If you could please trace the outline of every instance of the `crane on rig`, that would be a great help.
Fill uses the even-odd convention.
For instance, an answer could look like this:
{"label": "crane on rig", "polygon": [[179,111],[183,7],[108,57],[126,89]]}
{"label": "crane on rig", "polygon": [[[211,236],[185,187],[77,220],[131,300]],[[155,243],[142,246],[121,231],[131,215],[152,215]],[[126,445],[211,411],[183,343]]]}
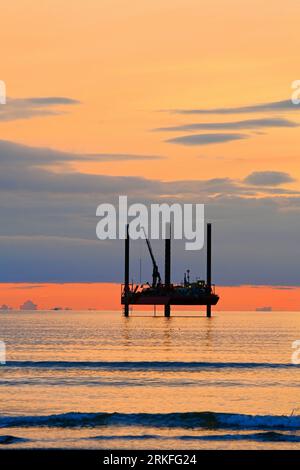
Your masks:
{"label": "crane on rig", "polygon": [[145,236],[145,239],[148,249],[152,262],[153,267],[152,276],[152,288],[156,288],[158,286],[162,284],[161,277],[153,252],[151,244],[147,237],[144,227],[142,228]]}
{"label": "crane on rig", "polygon": [[125,239],[125,262],[124,283],[121,287],[121,304],[124,305],[124,315],[128,318],[130,305],[163,305],[165,317],[170,317],[170,310],[172,305],[180,306],[185,305],[193,306],[202,305],[206,305],[206,317],[211,318],[211,307],[217,304],[220,296],[215,293],[215,287],[212,283],[211,270],[211,223],[207,223],[207,253],[206,280],[197,279],[191,283],[190,276],[190,272],[186,271],[184,282],[178,284],[171,282],[171,232],[165,239],[165,279],[163,284],[150,242],[148,238],[143,228],[144,235],[150,255],[153,267],[152,278],[152,283],[140,284],[129,283],[130,265],[129,260],[130,246],[129,225],[127,225],[127,235]]}

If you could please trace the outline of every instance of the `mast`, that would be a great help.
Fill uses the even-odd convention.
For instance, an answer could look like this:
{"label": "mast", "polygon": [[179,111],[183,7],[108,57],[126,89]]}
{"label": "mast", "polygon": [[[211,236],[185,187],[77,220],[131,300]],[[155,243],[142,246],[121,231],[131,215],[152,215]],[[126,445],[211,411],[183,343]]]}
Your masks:
{"label": "mast", "polygon": [[158,266],[155,259],[152,248],[151,244],[146,235],[144,228],[143,229],[145,235],[145,239],[148,249],[152,262],[153,266],[152,277],[152,286],[153,288],[157,287],[157,285],[161,284],[161,276],[159,272]]}

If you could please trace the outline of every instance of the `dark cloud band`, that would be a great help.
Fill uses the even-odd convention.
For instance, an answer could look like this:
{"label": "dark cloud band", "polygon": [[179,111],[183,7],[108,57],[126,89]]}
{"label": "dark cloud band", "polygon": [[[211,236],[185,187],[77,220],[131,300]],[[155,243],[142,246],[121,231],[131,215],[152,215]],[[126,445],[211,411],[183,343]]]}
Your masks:
{"label": "dark cloud band", "polygon": [[203,134],[189,135],[172,138],[165,141],[165,142],[175,144],[189,146],[197,146],[224,143],[232,141],[241,140],[248,138],[247,134],[242,134],[238,133],[234,134],[216,133],[210,134]]}
{"label": "dark cloud band", "polygon": [[278,127],[286,127],[291,128],[300,126],[299,124],[290,120],[282,118],[265,118],[261,119],[253,119],[230,122],[202,123],[194,123],[175,126],[166,127],[162,127],[154,129],[155,132],[181,132],[201,130],[227,130],[250,129],[254,129]]}
{"label": "dark cloud band", "polygon": [[291,100],[283,100],[279,101],[257,104],[244,106],[223,108],[213,108],[207,109],[203,108],[187,109],[182,108],[180,109],[168,110],[169,112],[177,114],[184,114],[188,115],[197,114],[224,114],[222,115],[231,114],[256,113],[263,112],[270,112],[295,111],[299,111],[300,106],[294,105]]}
{"label": "dark cloud band", "polygon": [[[81,103],[77,100],[66,97],[35,97],[20,99],[14,99],[8,97],[4,106],[0,106],[0,121],[12,121],[22,119],[30,119],[36,117],[59,115],[65,112],[60,106],[73,106]],[[56,106],[60,109],[55,109]]]}

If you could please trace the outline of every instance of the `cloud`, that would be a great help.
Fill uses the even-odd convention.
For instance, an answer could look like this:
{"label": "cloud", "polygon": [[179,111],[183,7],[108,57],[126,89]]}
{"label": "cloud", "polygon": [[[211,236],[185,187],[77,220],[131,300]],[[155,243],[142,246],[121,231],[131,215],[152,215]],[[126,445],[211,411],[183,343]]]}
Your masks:
{"label": "cloud", "polygon": [[[123,240],[102,241],[96,240],[96,208],[102,201],[116,204],[119,194],[128,194],[129,203],[140,202],[145,204],[166,202],[205,203],[205,219],[213,222],[214,244],[214,282],[225,285],[247,283],[288,285],[300,285],[298,260],[300,255],[299,237],[300,225],[300,195],[296,192],[287,192],[286,187],[279,188],[268,185],[255,185],[228,177],[196,180],[167,181],[128,176],[90,175],[71,170],[65,163],[76,159],[79,155],[0,141],[0,217],[1,221],[0,254],[1,264],[6,267],[0,273],[0,282],[85,282],[106,281],[121,282],[123,275]],[[205,266],[204,252],[185,252],[183,242],[173,241],[173,280],[182,279],[183,267],[190,267],[194,276],[203,276],[202,266]],[[132,242],[131,277],[137,279],[139,270],[140,242]],[[143,280],[151,279],[151,267],[145,245],[141,243],[141,249],[145,250],[143,257]],[[161,269],[163,257],[163,243],[154,241],[153,247]],[[55,162],[59,169],[52,170],[50,162]]]}
{"label": "cloud", "polygon": [[125,153],[88,153],[84,154],[65,152],[45,147],[31,147],[17,143],[5,140],[0,140],[0,164],[3,165],[7,162],[10,163],[8,157],[15,160],[17,164],[35,165],[39,166],[53,164],[62,164],[83,161],[87,162],[91,161],[96,162],[111,161],[144,160],[158,160],[165,159],[166,157],[158,155],[137,154]]}
{"label": "cloud", "polygon": [[259,172],[254,172],[249,175],[245,178],[244,182],[252,185],[256,185],[275,186],[280,185],[286,183],[294,182],[296,180],[288,174],[284,172],[270,171],[261,171]]}
{"label": "cloud", "polygon": [[37,305],[32,302],[31,300],[29,300],[25,301],[20,307],[20,310],[35,310],[37,309]]}
{"label": "cloud", "polygon": [[275,290],[286,290],[286,291],[290,290],[294,290],[298,287],[294,286],[273,286],[271,287]]}
{"label": "cloud", "polygon": [[66,97],[33,97],[31,98],[10,100],[16,103],[16,102],[25,104],[27,103],[37,107],[42,106],[66,105],[69,105],[80,104],[80,101]]}
{"label": "cloud", "polygon": [[[62,198],[68,195],[83,197],[95,197],[101,195],[109,197],[118,194],[128,194],[134,197],[141,197],[148,199],[167,196],[181,197],[201,194],[206,197],[214,196],[218,194],[229,195],[250,195],[254,196],[259,192],[282,194],[297,194],[296,191],[283,188],[274,188],[273,186],[293,181],[292,177],[286,173],[271,171],[250,173],[243,181],[231,179],[227,177],[204,180],[193,180],[165,181],[135,176],[115,176],[96,174],[87,174],[76,171],[69,164],[76,161],[89,161],[91,155],[74,154],[46,148],[31,147],[7,141],[0,141],[0,192],[11,192],[10,198],[14,197],[17,193],[21,193],[25,203],[24,192],[34,195],[38,192],[47,195],[52,194],[56,196],[60,194]],[[162,158],[158,156],[131,154],[93,154],[94,161],[101,161],[102,155],[110,159],[127,158]],[[35,201],[35,205],[39,204],[38,197]]]}
{"label": "cloud", "polygon": [[[115,177],[96,175],[82,174],[73,170],[72,163],[80,161],[92,161],[96,162],[120,160],[133,160],[158,159],[163,157],[151,155],[123,154],[96,154],[88,155],[63,152],[47,148],[31,147],[7,141],[0,140],[0,183],[2,190],[24,191],[35,192],[49,192],[66,193],[108,194],[115,191],[116,186],[121,191],[128,191],[133,187],[139,192],[147,191],[150,182],[142,178],[130,177]],[[49,169],[49,167],[58,167],[60,171],[56,172]]]}
{"label": "cloud", "polygon": [[103,161],[113,162],[126,161],[133,160],[131,161],[150,160],[161,160],[166,158],[166,157],[158,155],[135,154],[129,154],[123,153],[125,154],[111,153],[101,153],[97,154],[87,154],[82,157],[78,157],[77,161],[82,160],[91,160],[99,162],[105,162]]}
{"label": "cloud", "polygon": [[35,117],[50,116],[63,114],[67,111],[59,107],[71,106],[80,104],[80,101],[66,97],[36,97],[20,99],[14,99],[8,97],[5,105],[0,106],[0,121],[6,122],[7,121],[12,121],[22,119],[30,119]]}
{"label": "cloud", "polygon": [[44,285],[43,284],[29,285],[25,284],[27,285],[15,286],[8,287],[10,288],[8,289],[15,290],[23,290],[32,289],[36,289],[44,287]]}
{"label": "cloud", "polygon": [[164,142],[188,146],[197,146],[215,144],[245,139],[249,137],[245,134],[240,134],[238,133],[234,134],[215,133],[211,134],[203,134],[189,135],[168,139]]}
{"label": "cloud", "polygon": [[204,123],[194,123],[175,126],[166,127],[162,127],[154,129],[155,132],[172,132],[204,130],[227,130],[250,129],[254,129],[276,127],[296,127],[300,124],[283,118],[265,118],[263,119],[253,119],[230,122]]}
{"label": "cloud", "polygon": [[221,115],[232,114],[254,113],[263,112],[274,112],[299,111],[300,107],[293,104],[291,100],[283,100],[281,101],[270,102],[264,103],[244,106],[223,108],[213,108],[207,109],[203,108],[187,109],[180,108],[182,109],[168,110],[168,111],[175,114],[184,114],[188,115],[197,114],[223,114]]}
{"label": "cloud", "polygon": [[[12,224],[0,208],[1,219],[7,229],[14,233],[28,231],[28,236],[23,235],[0,237],[0,257],[5,268],[0,274],[0,282],[97,282],[104,281],[121,282],[123,278],[123,241],[96,241],[95,228],[98,220],[95,216],[96,199],[85,199],[80,206],[79,202],[82,197],[59,200],[53,195],[53,207],[49,207],[47,199],[42,196],[42,203],[38,211],[22,202],[22,193],[14,212]],[[214,198],[205,208],[206,220],[213,221],[214,275],[214,283],[225,285],[238,285],[242,283],[292,285],[300,285],[298,261],[300,254],[298,235],[300,228],[300,218],[289,212],[279,211],[276,200],[271,198],[258,199],[254,198],[243,199],[238,196]],[[175,240],[172,244],[173,250],[172,277],[176,282],[182,278],[183,267],[190,267],[193,276],[204,275],[205,252],[186,252],[182,243]],[[151,279],[151,265],[144,243],[132,241],[131,278],[137,280],[139,271],[139,257],[142,256],[142,266],[143,280]],[[154,240],[153,247],[160,268],[163,269],[163,242]],[[42,232],[54,234],[45,236],[35,235]],[[287,198],[285,203],[288,208],[291,202]],[[198,195],[197,202],[202,202],[202,196]],[[140,202],[150,202],[143,199],[139,198]],[[189,200],[195,203],[195,198]],[[74,240],[75,233],[78,238]]]}

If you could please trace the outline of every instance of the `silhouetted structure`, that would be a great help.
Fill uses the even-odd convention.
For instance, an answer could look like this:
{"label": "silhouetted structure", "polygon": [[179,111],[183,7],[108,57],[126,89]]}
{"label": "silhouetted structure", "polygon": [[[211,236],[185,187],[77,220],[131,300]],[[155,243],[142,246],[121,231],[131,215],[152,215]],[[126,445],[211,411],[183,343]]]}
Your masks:
{"label": "silhouetted structure", "polygon": [[126,229],[125,250],[125,272],[124,281],[125,279],[124,289],[122,297],[122,304],[124,304],[124,315],[127,317],[129,314],[129,225],[127,225]]}
{"label": "silhouetted structure", "polygon": [[206,281],[198,279],[194,282],[190,281],[189,269],[185,274],[183,284],[171,284],[171,230],[169,230],[165,240],[165,279],[163,284],[150,242],[146,237],[146,242],[153,265],[152,278],[152,284],[147,283],[146,285],[129,283],[129,246],[130,242],[129,231],[129,227],[127,224],[127,229],[125,243],[125,281],[122,287],[121,298],[121,302],[124,307],[124,315],[129,316],[129,305],[164,305],[164,315],[169,318],[171,311],[171,305],[206,305],[207,313],[207,317],[211,318],[211,306],[217,304],[219,297],[215,292],[215,288],[212,283],[211,268],[211,263],[212,259],[211,252],[211,223],[207,224],[207,261],[206,272],[207,276]]}
{"label": "silhouetted structure", "polygon": [[[165,288],[170,291],[171,285],[171,225],[168,229],[168,233],[166,238],[165,241]],[[164,312],[166,317],[169,317],[171,308],[170,307],[170,303],[166,303],[164,307]]]}

